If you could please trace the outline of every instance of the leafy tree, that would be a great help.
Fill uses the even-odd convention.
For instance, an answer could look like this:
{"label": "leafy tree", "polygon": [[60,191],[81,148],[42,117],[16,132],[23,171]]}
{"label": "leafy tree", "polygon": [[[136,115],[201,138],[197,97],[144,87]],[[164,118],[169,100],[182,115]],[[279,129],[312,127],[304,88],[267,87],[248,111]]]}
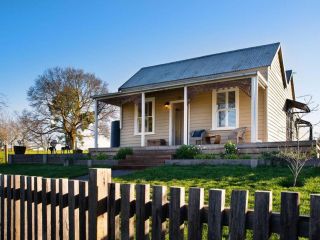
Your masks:
{"label": "leafy tree", "polygon": [[[91,97],[97,94],[104,94],[108,92],[107,85],[93,74],[87,73],[80,69],[55,67],[46,71],[36,79],[35,83],[28,91],[28,99],[33,110],[33,114],[27,114],[37,126],[38,130],[33,132],[41,135],[50,133],[63,134],[71,148],[74,149],[76,141],[82,139],[84,131],[90,129],[94,120],[94,101]],[[107,122],[116,114],[116,108],[109,105],[105,105],[99,108],[99,118],[100,122]]]}

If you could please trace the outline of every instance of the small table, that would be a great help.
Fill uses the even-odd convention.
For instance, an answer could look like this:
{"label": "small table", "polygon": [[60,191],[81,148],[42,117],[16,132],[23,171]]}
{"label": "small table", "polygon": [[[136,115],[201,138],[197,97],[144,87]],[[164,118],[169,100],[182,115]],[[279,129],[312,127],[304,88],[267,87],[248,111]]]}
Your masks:
{"label": "small table", "polygon": [[220,144],[221,142],[221,135],[217,134],[210,134],[210,133],[205,137],[206,143],[215,144]]}

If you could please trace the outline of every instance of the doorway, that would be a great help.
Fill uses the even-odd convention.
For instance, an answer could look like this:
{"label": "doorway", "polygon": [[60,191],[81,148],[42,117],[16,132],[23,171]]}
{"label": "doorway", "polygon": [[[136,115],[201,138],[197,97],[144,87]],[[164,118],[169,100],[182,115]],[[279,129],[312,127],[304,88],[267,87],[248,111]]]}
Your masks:
{"label": "doorway", "polygon": [[172,143],[174,145],[181,145],[183,144],[184,134],[184,106],[183,102],[178,102],[174,103],[171,103],[172,119]]}

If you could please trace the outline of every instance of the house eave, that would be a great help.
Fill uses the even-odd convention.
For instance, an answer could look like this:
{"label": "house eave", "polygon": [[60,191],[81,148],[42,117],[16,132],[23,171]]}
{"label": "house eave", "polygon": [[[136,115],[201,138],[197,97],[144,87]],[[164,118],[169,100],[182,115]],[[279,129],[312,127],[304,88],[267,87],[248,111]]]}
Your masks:
{"label": "house eave", "polygon": [[252,71],[250,72],[242,73],[224,74],[205,76],[201,77],[178,80],[159,84],[153,84],[136,87],[126,89],[118,92],[92,96],[95,100],[110,99],[115,97],[119,97],[133,95],[143,92],[152,92],[166,90],[171,89],[180,88],[184,86],[189,86],[200,85],[208,83],[212,81],[219,82],[236,80],[249,78],[256,77],[259,73],[259,71]]}

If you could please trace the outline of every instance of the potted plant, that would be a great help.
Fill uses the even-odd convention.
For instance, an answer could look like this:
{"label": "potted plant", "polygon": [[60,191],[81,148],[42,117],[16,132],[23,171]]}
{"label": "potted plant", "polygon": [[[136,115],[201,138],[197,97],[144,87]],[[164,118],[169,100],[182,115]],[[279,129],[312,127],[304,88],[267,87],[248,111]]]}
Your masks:
{"label": "potted plant", "polygon": [[14,153],[17,154],[25,154],[26,150],[26,146],[24,146],[24,144],[22,140],[19,140],[17,141],[18,145],[14,146],[13,145],[14,151]]}

